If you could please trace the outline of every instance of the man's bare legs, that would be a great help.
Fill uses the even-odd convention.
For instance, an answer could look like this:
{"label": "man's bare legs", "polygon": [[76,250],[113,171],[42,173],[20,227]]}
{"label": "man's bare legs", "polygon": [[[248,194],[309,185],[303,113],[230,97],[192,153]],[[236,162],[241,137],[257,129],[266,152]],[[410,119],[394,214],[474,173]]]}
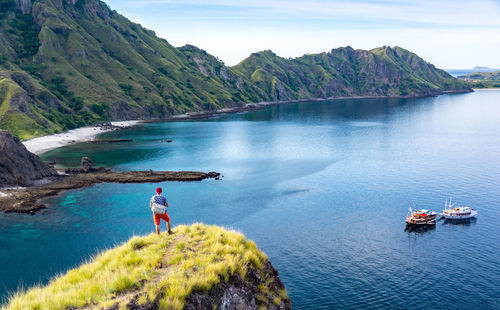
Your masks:
{"label": "man's bare legs", "polygon": [[[171,224],[169,220],[167,223],[166,221],[167,225],[168,233],[171,234],[173,233],[171,229]],[[160,225],[155,225],[156,233],[157,234],[159,235],[160,233]]]}

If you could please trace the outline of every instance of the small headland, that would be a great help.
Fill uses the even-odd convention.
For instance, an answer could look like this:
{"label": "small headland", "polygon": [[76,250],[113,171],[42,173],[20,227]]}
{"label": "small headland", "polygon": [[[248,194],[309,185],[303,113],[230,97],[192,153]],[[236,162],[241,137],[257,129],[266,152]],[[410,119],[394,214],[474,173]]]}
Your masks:
{"label": "small headland", "polygon": [[141,171],[119,172],[104,168],[90,168],[87,172],[82,168],[70,168],[65,170],[65,174],[60,175],[47,179],[48,184],[23,188],[15,188],[4,191],[5,196],[0,197],[0,211],[8,213],[22,213],[35,214],[36,212],[46,208],[44,204],[39,203],[39,200],[45,198],[57,195],[65,191],[89,187],[101,183],[157,183],[167,181],[199,181],[211,178],[218,179],[221,175],[216,172],[209,172],[209,173],[189,171]]}
{"label": "small headland", "polygon": [[70,168],[63,170],[57,170],[52,167],[55,163],[46,164],[36,155],[28,151],[18,138],[5,131],[0,131],[0,212],[13,213],[24,213],[33,214],[47,207],[39,202],[40,199],[56,195],[64,191],[88,187],[101,183],[157,183],[167,181],[199,181],[210,178],[219,179],[220,174],[216,172],[172,171],[141,171],[117,172],[104,168],[94,168],[91,158],[83,157],[81,161],[81,168]]}
{"label": "small headland", "polygon": [[246,239],[242,234],[215,226],[195,224],[189,226],[175,226],[173,235],[163,234],[134,237],[124,244],[99,254],[85,264],[51,280],[48,285],[35,287],[25,292],[15,293],[2,310],[41,309],[272,309],[292,310],[292,304],[277,271],[272,265],[265,254],[259,250],[254,242]]}

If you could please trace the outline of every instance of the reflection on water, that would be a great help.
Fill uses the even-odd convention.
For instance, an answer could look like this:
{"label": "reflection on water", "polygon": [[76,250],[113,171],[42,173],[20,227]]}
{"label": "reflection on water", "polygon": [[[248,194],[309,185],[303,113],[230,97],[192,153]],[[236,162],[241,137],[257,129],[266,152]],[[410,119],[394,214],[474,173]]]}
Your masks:
{"label": "reflection on water", "polygon": [[[195,123],[199,124],[233,120],[242,121],[263,122],[262,126],[268,126],[269,122],[301,122],[325,123],[329,125],[346,124],[356,128],[368,128],[376,126],[383,126],[391,114],[407,111],[416,111],[421,110],[432,104],[432,100],[420,99],[417,105],[413,104],[417,99],[366,99],[364,100],[343,100],[337,101],[333,104],[326,102],[279,105],[263,110],[235,115],[224,115],[218,118],[196,121],[188,121],[181,123],[174,123],[170,126],[154,124],[143,124],[130,129],[102,134],[100,139],[114,139],[120,137],[126,137],[135,141],[131,143],[107,143],[101,144],[79,143],[47,152],[41,155],[42,159],[49,161],[56,161],[58,167],[73,167],[79,165],[82,154],[92,154],[93,162],[100,166],[113,166],[128,165],[131,169],[135,169],[130,163],[163,157],[168,157],[169,153],[175,152],[176,145],[186,139],[200,139],[205,137],[210,140],[214,138],[211,133],[220,132],[214,128],[200,126],[199,131],[189,124]],[[228,140],[228,146],[227,151],[235,151],[242,148],[237,145],[242,143],[244,137],[238,134],[232,139]],[[173,144],[164,143],[165,139],[170,139],[177,136]],[[362,121],[374,117],[380,118],[382,121]],[[186,133],[185,128],[189,128],[192,132]],[[232,133],[237,127],[228,132]],[[247,154],[249,150],[244,150]]]}
{"label": "reflection on water", "polygon": [[471,219],[452,220],[445,219],[442,221],[442,225],[445,226],[451,226],[468,227],[472,225],[476,225],[477,219],[478,218],[469,218]]}
{"label": "reflection on water", "polygon": [[[280,105],[263,110],[200,121],[143,124],[128,130],[104,134],[106,138],[127,138],[135,141],[122,144],[78,144],[43,154],[43,158],[67,167],[79,164],[81,156],[89,156],[98,164],[122,170],[185,170],[218,171],[225,176],[222,181],[211,180],[193,183],[162,183],[171,204],[170,215],[174,225],[201,221],[240,230],[260,246],[278,269],[293,301],[294,309],[377,308],[400,309],[499,309],[500,255],[500,215],[498,190],[500,186],[500,91],[480,91],[472,94],[448,95],[435,98],[394,100],[351,100]],[[150,233],[154,229],[147,203],[158,184],[100,184],[93,187],[72,192],[47,200],[50,205],[46,215],[28,216],[0,215],[0,291],[3,296],[21,282],[31,285],[72,267],[98,251],[124,241],[133,235]],[[424,209],[438,210],[449,195],[460,198],[460,203],[476,206],[482,218],[465,223],[438,222],[436,226],[405,232],[403,228],[409,199]],[[451,288],[458,288],[468,294],[441,294]],[[168,137],[173,143],[160,143]],[[451,260],[456,268],[447,268]]]}
{"label": "reflection on water", "polygon": [[404,231],[410,233],[421,234],[426,232],[435,230],[436,229],[436,225],[406,225]]}

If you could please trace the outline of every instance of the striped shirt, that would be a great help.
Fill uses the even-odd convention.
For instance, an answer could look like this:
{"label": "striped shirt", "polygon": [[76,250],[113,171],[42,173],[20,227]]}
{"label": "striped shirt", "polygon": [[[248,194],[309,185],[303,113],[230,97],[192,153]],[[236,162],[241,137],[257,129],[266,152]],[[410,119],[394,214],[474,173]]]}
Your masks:
{"label": "striped shirt", "polygon": [[162,195],[153,195],[151,199],[151,203],[155,203],[163,206],[167,205],[168,201],[166,197]]}

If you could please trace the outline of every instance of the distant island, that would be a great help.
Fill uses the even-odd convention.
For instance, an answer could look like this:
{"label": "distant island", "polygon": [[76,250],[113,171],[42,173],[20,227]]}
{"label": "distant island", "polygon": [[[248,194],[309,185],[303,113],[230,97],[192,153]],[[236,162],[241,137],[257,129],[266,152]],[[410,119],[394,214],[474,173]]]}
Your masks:
{"label": "distant island", "polygon": [[386,46],[369,50],[356,50],[350,47],[336,48],[327,53],[309,54],[293,59],[285,59],[269,51],[256,52],[235,66],[229,67],[217,58],[194,46],[188,45],[176,48],[150,30],[130,21],[98,0],[57,1],[41,0],[0,0],[0,129],[7,130],[24,140],[108,120],[161,119],[192,111],[214,111],[224,108],[242,107],[245,103],[276,102],[303,99],[367,96],[374,97],[413,97],[432,96],[450,92],[464,92],[471,91],[468,83],[456,79],[403,48]]}
{"label": "distant island", "polygon": [[472,68],[474,69],[472,70],[479,72],[490,72],[495,71],[497,70],[489,67],[483,66],[476,66]]}
{"label": "distant island", "polygon": [[464,75],[458,76],[458,78],[471,83],[472,87],[479,88],[500,88],[500,71],[488,72],[477,72],[471,73]]}

